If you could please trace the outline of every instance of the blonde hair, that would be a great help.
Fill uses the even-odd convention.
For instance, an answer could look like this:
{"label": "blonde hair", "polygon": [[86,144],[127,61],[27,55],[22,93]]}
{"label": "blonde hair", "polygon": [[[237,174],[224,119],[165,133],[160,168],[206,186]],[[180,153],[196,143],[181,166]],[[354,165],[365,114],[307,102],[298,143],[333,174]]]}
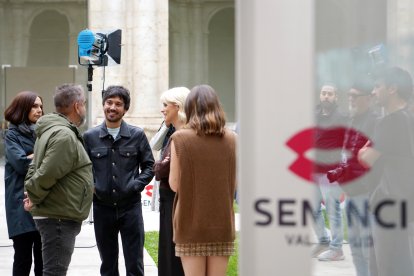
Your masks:
{"label": "blonde hair", "polygon": [[187,96],[190,92],[189,88],[183,87],[174,87],[162,93],[161,97],[160,98],[161,102],[165,103],[169,103],[177,105],[179,107],[178,116],[178,117],[180,121],[185,123],[186,121],[186,115],[184,110],[184,106]]}

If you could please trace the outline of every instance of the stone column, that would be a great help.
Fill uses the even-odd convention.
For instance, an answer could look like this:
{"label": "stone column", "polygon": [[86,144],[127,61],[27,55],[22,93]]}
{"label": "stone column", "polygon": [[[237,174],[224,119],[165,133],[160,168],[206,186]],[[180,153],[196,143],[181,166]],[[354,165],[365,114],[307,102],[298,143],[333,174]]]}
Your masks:
{"label": "stone column", "polygon": [[[3,1],[0,1],[0,36],[1,38],[5,38],[6,36],[6,28],[5,30],[6,24],[6,19],[4,13],[4,5]],[[6,47],[7,40],[5,39],[1,39],[0,42],[0,65],[5,63],[6,61],[6,52],[8,48],[9,47]],[[0,91],[2,90],[0,87]]]}
{"label": "stone column", "polygon": [[189,31],[190,25],[187,4],[179,2],[181,3],[175,3],[173,4],[179,6],[175,9],[178,15],[174,15],[178,22],[176,22],[177,26],[176,28],[177,34],[174,40],[176,52],[172,54],[174,54],[175,61],[174,74],[176,76],[175,83],[178,86],[190,86],[191,75],[193,71],[191,67],[190,45],[191,43]]}
{"label": "stone column", "polygon": [[77,63],[78,57],[77,40],[78,32],[74,32],[71,27],[69,30],[68,39],[69,43],[69,47],[68,64],[71,65],[78,65],[78,61]]}
{"label": "stone column", "polygon": [[19,3],[15,3],[12,7],[12,14],[13,14],[12,18],[13,22],[12,28],[13,30],[11,35],[13,44],[13,54],[14,52],[13,58],[11,61],[11,66],[24,66],[27,59],[27,52],[24,46],[24,37],[26,33],[23,28],[24,18],[23,8],[23,4]]}
{"label": "stone column", "polygon": [[[157,130],[161,121],[159,97],[162,92],[168,88],[168,0],[128,0],[120,2],[109,0],[90,0],[89,7],[89,27],[92,31],[99,30],[113,30],[118,28],[122,30],[122,44],[121,65],[108,66],[105,68],[106,74],[105,86],[116,84],[125,86],[130,90],[132,100],[130,109],[125,117],[126,121],[138,125],[151,132]],[[97,114],[96,124],[102,120],[101,91],[102,83],[101,79],[103,68],[96,68],[94,72],[93,114]]]}
{"label": "stone column", "polygon": [[[124,15],[125,15],[125,6],[128,1],[122,1],[122,2],[107,0],[90,0],[88,7],[88,28],[94,32],[99,32],[117,29],[121,29],[123,32],[122,44],[126,41],[125,35],[126,35]],[[121,65],[116,65],[104,67],[94,67],[93,74],[92,92],[90,104],[91,106],[91,124],[93,125],[100,124],[103,119],[102,105],[101,98],[103,86],[103,82],[104,70],[105,72],[105,87],[112,85],[123,85],[129,88],[126,79],[126,75],[120,73],[126,70],[125,58],[126,56],[125,48],[123,46],[121,60]],[[87,67],[82,68],[87,76]]]}
{"label": "stone column", "polygon": [[208,59],[206,55],[204,50],[206,47],[206,43],[204,35],[203,17],[202,8],[201,4],[197,2],[193,4],[192,14],[193,22],[192,35],[194,43],[193,66],[194,74],[193,79],[195,82],[194,84],[206,83],[208,79],[208,71],[204,69],[208,67]]}
{"label": "stone column", "polygon": [[[0,110],[1,114],[0,118],[0,135],[4,134],[1,131],[2,127],[5,122],[3,121],[4,117],[3,113],[5,109],[6,105],[6,100],[4,88],[4,80],[5,76],[4,75],[4,70],[1,66],[0,70]],[[0,39],[0,66],[8,63],[8,59],[6,53],[9,48],[7,44],[8,40],[7,39]],[[6,31],[5,27],[6,23],[6,19],[4,15],[5,14],[3,1],[0,1],[0,36],[1,38],[5,38],[6,36]],[[0,156],[4,155],[3,154],[3,149],[0,149]]]}
{"label": "stone column", "polygon": [[402,67],[409,70],[411,74],[414,74],[414,66],[411,61],[414,59],[414,51],[412,48],[412,44],[414,40],[414,18],[411,16],[414,12],[414,0],[396,0],[394,1],[387,1],[387,36],[389,51],[389,56],[391,63]]}
{"label": "stone column", "polygon": [[132,111],[129,116],[134,116],[135,121],[149,127],[152,125],[157,128],[161,120],[161,116],[160,109],[161,105],[159,101],[160,94],[168,88],[168,0],[156,0],[150,1],[144,0],[134,1],[134,6],[135,16],[133,16],[132,31],[131,56],[133,60],[132,68],[130,77],[136,99],[131,107]]}

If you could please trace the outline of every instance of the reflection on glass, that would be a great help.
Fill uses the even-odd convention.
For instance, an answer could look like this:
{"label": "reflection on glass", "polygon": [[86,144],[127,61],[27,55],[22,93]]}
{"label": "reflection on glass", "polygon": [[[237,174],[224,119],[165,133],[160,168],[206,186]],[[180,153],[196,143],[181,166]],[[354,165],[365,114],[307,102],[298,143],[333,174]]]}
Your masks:
{"label": "reflection on glass", "polygon": [[[412,16],[409,8],[414,6],[414,0],[388,0],[346,1],[320,0],[315,2],[315,96],[316,102],[315,121],[318,126],[314,141],[316,149],[331,150],[331,155],[315,154],[315,166],[313,174],[315,184],[314,229],[316,238],[312,250],[314,261],[314,275],[321,275],[327,268],[338,267],[338,273],[344,269],[357,276],[380,275],[414,275],[413,240],[414,204],[414,115],[412,75],[414,71],[414,34],[410,22]],[[344,265],[325,264],[336,260]]]}

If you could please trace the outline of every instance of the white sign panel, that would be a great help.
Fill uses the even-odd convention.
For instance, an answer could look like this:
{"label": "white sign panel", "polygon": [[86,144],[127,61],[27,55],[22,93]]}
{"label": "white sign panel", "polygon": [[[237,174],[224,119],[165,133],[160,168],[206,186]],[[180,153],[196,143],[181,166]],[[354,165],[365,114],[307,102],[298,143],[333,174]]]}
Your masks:
{"label": "white sign panel", "polygon": [[302,163],[303,158],[299,158],[304,151],[293,149],[287,145],[288,141],[295,137],[305,144],[312,138],[308,136],[296,136],[302,131],[312,127],[314,102],[313,93],[313,1],[290,0],[286,1],[262,0],[258,1],[237,1],[237,70],[238,116],[240,123],[239,171],[241,196],[241,213],[240,276],[261,275],[311,275],[310,241],[312,233],[309,226],[310,221],[304,220],[306,205],[311,198],[312,185],[296,173],[291,165],[297,160]]}
{"label": "white sign panel", "polygon": [[[413,63],[414,53],[412,47],[413,29],[406,19],[410,16],[409,9],[397,9],[404,1],[374,1],[307,1],[291,0],[287,1],[262,0],[258,1],[239,1],[237,8],[237,85],[240,128],[239,167],[241,215],[240,275],[316,275],[311,266],[319,267],[323,261],[344,261],[337,273],[345,275],[355,272],[359,275],[414,275],[414,209],[412,205],[414,200],[414,160]],[[324,231],[325,221],[319,219],[320,200],[314,194],[319,189],[328,214],[332,238]],[[311,226],[316,220],[319,242],[325,250],[319,254],[314,251],[315,262],[311,261],[310,247],[316,240]],[[316,103],[319,111],[313,113]]]}

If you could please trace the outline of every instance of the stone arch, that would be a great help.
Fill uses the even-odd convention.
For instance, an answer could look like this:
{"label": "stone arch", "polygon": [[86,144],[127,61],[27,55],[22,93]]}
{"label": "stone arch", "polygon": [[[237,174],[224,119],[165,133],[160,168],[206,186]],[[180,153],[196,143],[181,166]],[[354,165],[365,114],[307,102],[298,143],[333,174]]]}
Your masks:
{"label": "stone arch", "polygon": [[52,9],[48,9],[39,12],[34,15],[28,27],[28,32],[29,36],[28,43],[28,47],[27,66],[67,66],[69,62],[69,43],[70,25],[67,16],[56,10]]}
{"label": "stone arch", "polygon": [[63,16],[67,19],[69,25],[69,29],[70,33],[79,31],[77,29],[77,22],[79,22],[79,18],[75,18],[80,14],[74,12],[73,10],[63,7],[51,7],[43,8],[45,7],[40,7],[35,9],[33,9],[27,16],[26,14],[26,19],[29,24],[28,23],[25,30],[25,34],[29,34],[31,26],[34,20],[40,15],[45,12],[51,11]]}
{"label": "stone arch", "polygon": [[208,33],[208,68],[209,84],[216,89],[222,103],[227,116],[228,121],[234,122],[236,120],[235,115],[235,11],[233,7],[228,7],[217,10],[210,18],[207,31]]}
{"label": "stone arch", "polygon": [[219,6],[217,6],[210,10],[209,9],[205,18],[205,22],[203,27],[203,31],[204,33],[208,33],[211,20],[216,16],[216,14],[221,12],[224,10],[229,9],[233,9],[234,11],[234,4],[230,3],[226,3],[228,4],[223,4]]}

